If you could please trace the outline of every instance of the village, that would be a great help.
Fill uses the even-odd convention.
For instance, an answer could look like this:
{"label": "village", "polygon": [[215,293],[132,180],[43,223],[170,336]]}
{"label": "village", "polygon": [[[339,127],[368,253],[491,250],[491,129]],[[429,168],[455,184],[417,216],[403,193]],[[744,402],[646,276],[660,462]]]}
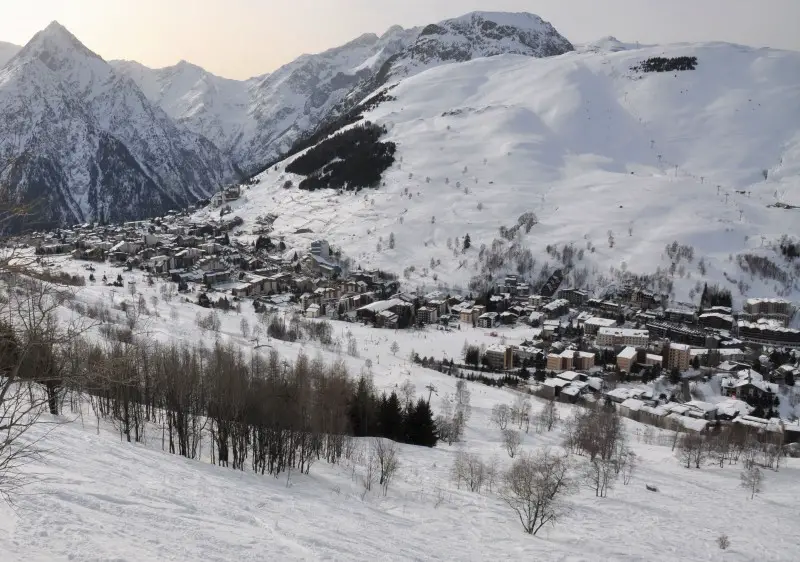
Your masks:
{"label": "village", "polygon": [[250,301],[256,310],[279,308],[309,319],[355,322],[383,330],[429,330],[466,336],[476,330],[491,336],[495,343],[466,346],[462,358],[416,357],[411,359],[429,368],[491,382],[501,377],[543,398],[579,404],[606,400],[624,415],[654,426],[700,431],[729,422],[781,434],[787,443],[800,441],[800,429],[795,408],[800,402],[794,384],[800,374],[800,330],[790,328],[796,309],[791,301],[775,298],[750,298],[738,312],[729,306],[669,307],[661,296],[637,287],[624,287],[596,298],[585,290],[561,286],[563,276],[559,270],[536,292],[519,276],[507,275],[482,295],[455,294],[445,291],[403,291],[397,276],[387,272],[356,268],[325,240],[314,240],[307,249],[288,248],[282,239],[271,240],[273,215],[260,216],[250,233],[243,231],[243,220],[230,214],[224,204],[239,197],[238,186],[216,194],[213,205],[221,208],[219,220],[199,222],[188,212],[171,212],[165,217],[116,225],[82,225],[53,232],[31,234],[17,240],[19,246],[32,247],[44,267],[53,256],[66,256],[83,264],[94,283],[94,264],[109,264],[120,269],[116,279],[103,278],[105,284],[123,286],[125,271],[143,271],[150,284],[154,278],[174,284],[187,300],[205,308],[230,307],[232,302]]}

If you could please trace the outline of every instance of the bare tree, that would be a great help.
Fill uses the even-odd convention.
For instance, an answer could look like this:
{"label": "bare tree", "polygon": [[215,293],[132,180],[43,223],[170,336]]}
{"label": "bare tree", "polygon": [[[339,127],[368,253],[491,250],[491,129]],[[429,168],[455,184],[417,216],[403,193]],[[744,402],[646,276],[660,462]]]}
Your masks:
{"label": "bare tree", "polygon": [[740,486],[751,493],[751,501],[755,495],[763,491],[763,476],[761,470],[756,466],[752,465],[748,468],[745,468],[740,475],[740,479],[741,481]]}
{"label": "bare tree", "polygon": [[490,422],[495,425],[501,430],[505,430],[509,422],[511,413],[509,407],[505,404],[497,404],[493,406],[491,415]]}
{"label": "bare tree", "polygon": [[727,534],[723,533],[717,539],[717,544],[721,550],[725,550],[730,547],[730,542],[729,538]]}
{"label": "bare tree", "polygon": [[520,434],[517,430],[507,429],[502,431],[503,439],[503,444],[507,452],[512,459],[516,456],[522,443],[522,439]]}
{"label": "bare tree", "polygon": [[559,420],[559,413],[554,400],[549,400],[540,412],[537,418],[537,426],[538,426],[551,432]]}
{"label": "bare tree", "polygon": [[627,449],[624,459],[624,463],[621,470],[623,478],[623,484],[628,485],[631,481],[638,464],[638,457],[631,449]]}
{"label": "bare tree", "polygon": [[404,406],[408,408],[409,404],[411,404],[415,397],[416,389],[415,385],[408,378],[400,387],[400,392],[403,399]]}
{"label": "bare tree", "polygon": [[525,395],[518,395],[511,409],[512,418],[513,422],[517,424],[518,428],[522,431],[523,426],[528,427],[530,422],[531,410],[531,402]]}
{"label": "bare tree", "polygon": [[[80,386],[83,370],[70,368],[62,359],[72,341],[87,327],[77,322],[61,326],[56,319],[57,310],[73,297],[73,293],[46,281],[41,281],[28,275],[34,273],[7,261],[9,253],[4,253],[0,260],[0,271],[3,275],[3,281],[0,285],[0,497],[11,502],[16,493],[29,479],[24,467],[41,455],[41,435],[34,437],[29,433],[40,421],[42,415],[48,412],[54,415],[60,414],[60,405],[65,389]],[[49,424],[59,423],[55,418]]]}
{"label": "bare tree", "polygon": [[393,341],[390,347],[390,350],[392,354],[396,356],[399,351],[399,346],[397,342]]}
{"label": "bare tree", "polygon": [[373,438],[373,450],[377,459],[380,471],[379,480],[384,496],[386,497],[390,483],[400,466],[399,459],[399,452],[397,443],[388,439],[378,438]]}
{"label": "bare tree", "polygon": [[369,450],[366,456],[364,473],[362,477],[362,484],[364,488],[364,495],[371,490],[374,483],[377,477],[379,469],[379,462],[374,447]]}
{"label": "bare tree", "polygon": [[677,455],[681,462],[686,464],[686,468],[690,468],[693,463],[699,469],[708,457],[708,445],[703,437],[695,433],[686,433],[680,440]]}
{"label": "bare tree", "polygon": [[569,463],[567,457],[554,454],[545,449],[531,455],[524,455],[517,459],[503,478],[503,485],[499,493],[500,497],[516,512],[526,533],[535,535],[545,524],[555,524],[570,511],[563,498],[575,489],[569,474]]}
{"label": "bare tree", "polygon": [[487,478],[487,467],[478,455],[469,453],[460,450],[456,455],[451,472],[451,478],[460,489],[462,483],[472,492],[480,492]]}
{"label": "bare tree", "polygon": [[606,460],[597,457],[589,461],[585,464],[582,476],[582,480],[587,487],[595,492],[596,496],[601,498],[606,497],[608,490],[613,488],[617,475],[614,465],[616,461]]}
{"label": "bare tree", "polygon": [[249,323],[246,318],[243,317],[240,322],[240,330],[244,339],[248,338],[250,334],[250,327]]}

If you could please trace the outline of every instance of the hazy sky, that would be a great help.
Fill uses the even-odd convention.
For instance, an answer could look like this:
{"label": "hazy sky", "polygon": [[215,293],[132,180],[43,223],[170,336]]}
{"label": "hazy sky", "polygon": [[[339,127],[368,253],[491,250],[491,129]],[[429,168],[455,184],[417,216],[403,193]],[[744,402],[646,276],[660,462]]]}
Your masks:
{"label": "hazy sky", "polygon": [[367,32],[381,33],[394,24],[409,26],[427,24],[475,10],[526,11],[540,15],[573,42],[585,42],[610,34],[624,41],[648,43],[713,40],[800,50],[800,0],[0,0],[0,40],[23,44],[52,20],[59,20],[93,51],[108,59],[133,59],[153,67],[164,67],[184,58],[220,75],[238,79],[268,72],[302,54],[322,51]]}

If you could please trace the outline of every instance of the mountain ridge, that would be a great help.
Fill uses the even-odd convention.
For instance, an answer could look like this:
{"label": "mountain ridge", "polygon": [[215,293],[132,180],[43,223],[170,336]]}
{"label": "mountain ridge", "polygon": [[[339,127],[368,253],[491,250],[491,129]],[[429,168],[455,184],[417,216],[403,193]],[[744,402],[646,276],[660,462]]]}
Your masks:
{"label": "mountain ridge", "polygon": [[[423,51],[430,54],[424,67],[511,52],[533,56],[547,56],[572,50],[572,45],[549,24],[533,14],[507,14],[499,12],[477,12],[433,24],[449,30],[450,36],[420,41],[424,27],[406,29],[394,25],[381,34],[365,33],[344,44],[316,54],[304,54],[271,73],[228,84],[235,92],[237,103],[228,107],[202,84],[169,76],[176,66],[153,70],[118,61],[111,63],[120,71],[136,81],[151,101],[158,104],[176,121],[212,140],[242,168],[253,171],[281,156],[298,140],[314,131],[320,124],[343,112],[386,81],[378,78],[388,63],[393,69],[401,61],[405,77],[424,68],[408,62]],[[175,90],[175,96],[166,101],[159,93],[165,90]],[[215,85],[227,79],[213,77]]]}

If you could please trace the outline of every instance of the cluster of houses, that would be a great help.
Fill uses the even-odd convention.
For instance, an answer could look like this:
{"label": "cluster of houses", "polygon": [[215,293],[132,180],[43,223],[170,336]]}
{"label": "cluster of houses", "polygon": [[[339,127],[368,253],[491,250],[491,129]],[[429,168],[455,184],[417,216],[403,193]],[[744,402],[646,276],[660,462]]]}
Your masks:
{"label": "cluster of houses", "polygon": [[[653,376],[668,371],[719,376],[723,395],[752,404],[777,395],[776,385],[800,375],[795,360],[767,379],[751,371],[745,362],[754,347],[800,348],[800,331],[789,327],[796,308],[790,301],[775,298],[749,299],[739,314],[721,305],[703,310],[660,307],[661,298],[645,290],[628,287],[602,299],[592,298],[587,291],[573,288],[558,289],[562,276],[554,274],[541,294],[533,294],[530,286],[517,276],[507,275],[491,291],[475,298],[435,291],[427,294],[402,293],[396,277],[379,271],[344,271],[326,240],[315,240],[307,252],[287,250],[283,242],[276,246],[268,237],[275,216],[260,217],[252,234],[261,234],[255,244],[232,239],[244,222],[237,217],[195,222],[187,215],[171,212],[165,217],[113,226],[87,225],[27,237],[40,256],[67,254],[80,260],[109,261],[130,268],[140,268],[182,284],[195,283],[233,297],[273,303],[295,302],[307,318],[330,318],[364,322],[386,330],[433,324],[450,331],[470,327],[491,330],[523,324],[532,336],[522,345],[493,344],[483,351],[482,363],[494,371],[507,371],[528,366],[550,373],[540,388],[545,395],[573,401],[608,390],[605,382],[609,372],[630,380],[647,373]],[[703,405],[690,406],[688,398],[681,403],[686,410],[642,394],[627,396],[618,388],[605,396],[642,416],[671,415],[694,418]],[[229,189],[216,195],[215,205],[240,197],[239,193]],[[739,407],[735,417],[751,415]],[[709,409],[700,418],[709,420]],[[735,372],[724,368],[733,364]]]}

